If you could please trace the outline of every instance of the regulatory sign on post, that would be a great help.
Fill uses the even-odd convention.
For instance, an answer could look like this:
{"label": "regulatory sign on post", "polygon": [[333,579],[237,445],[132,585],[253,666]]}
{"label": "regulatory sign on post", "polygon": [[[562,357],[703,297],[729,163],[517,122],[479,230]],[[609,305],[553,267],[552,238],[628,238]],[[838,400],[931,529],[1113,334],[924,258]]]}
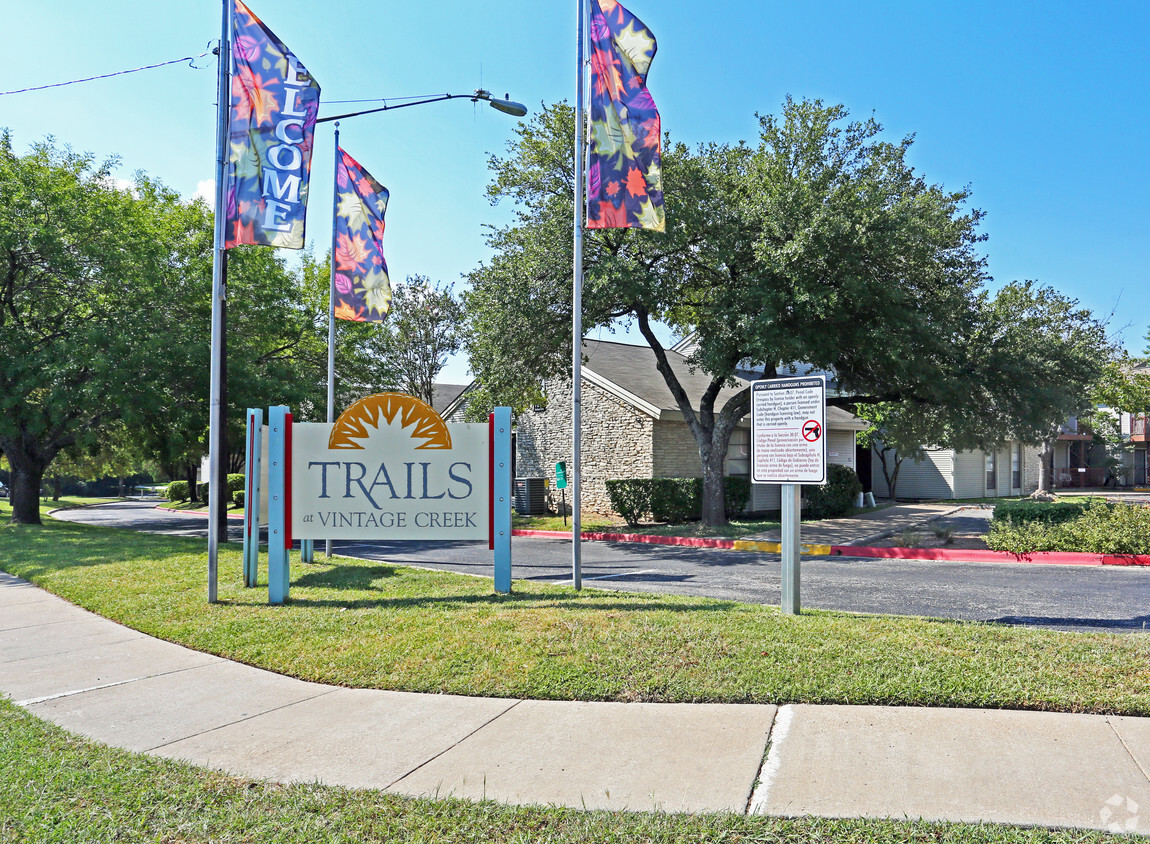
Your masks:
{"label": "regulatory sign on post", "polygon": [[823,483],[826,479],[825,379],[822,375],[756,381],[751,384],[752,396],[752,481],[756,483]]}

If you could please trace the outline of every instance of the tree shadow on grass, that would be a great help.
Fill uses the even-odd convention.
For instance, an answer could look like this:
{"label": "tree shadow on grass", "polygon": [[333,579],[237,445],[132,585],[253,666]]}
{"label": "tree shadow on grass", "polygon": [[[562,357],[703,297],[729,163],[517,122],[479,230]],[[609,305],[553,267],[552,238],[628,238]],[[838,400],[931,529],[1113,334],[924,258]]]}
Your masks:
{"label": "tree shadow on grass", "polygon": [[204,551],[205,541],[194,538],[144,535],[109,527],[60,522],[47,522],[42,526],[0,524],[0,568],[25,580],[62,570],[113,564],[134,564],[158,561],[169,555],[182,555]]}
{"label": "tree shadow on grass", "polygon": [[[300,595],[300,591],[307,589],[338,591],[351,593],[386,592],[389,587],[380,583],[399,574],[399,567],[387,565],[336,565],[320,570],[313,570],[294,579],[291,584],[295,594],[289,594],[288,603],[296,607],[351,609],[389,608],[396,609],[452,605],[467,606],[488,606],[504,609],[530,609],[560,605],[565,609],[590,612],[611,611],[646,611],[701,612],[730,611],[738,606],[736,602],[711,601],[696,603],[669,603],[654,594],[648,599],[630,594],[618,599],[602,591],[578,593],[574,592],[533,593],[513,590],[508,596],[493,592],[379,597],[314,598]],[[253,606],[267,603],[260,600],[224,598],[219,603],[234,606]]]}

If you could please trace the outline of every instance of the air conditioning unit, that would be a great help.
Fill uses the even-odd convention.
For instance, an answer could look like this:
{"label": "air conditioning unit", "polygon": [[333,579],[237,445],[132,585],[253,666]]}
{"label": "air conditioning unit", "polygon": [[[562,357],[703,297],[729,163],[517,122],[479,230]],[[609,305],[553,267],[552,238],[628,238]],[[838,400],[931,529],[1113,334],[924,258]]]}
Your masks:
{"label": "air conditioning unit", "polygon": [[521,515],[542,515],[547,513],[546,491],[547,487],[545,478],[515,478],[514,503],[515,510]]}

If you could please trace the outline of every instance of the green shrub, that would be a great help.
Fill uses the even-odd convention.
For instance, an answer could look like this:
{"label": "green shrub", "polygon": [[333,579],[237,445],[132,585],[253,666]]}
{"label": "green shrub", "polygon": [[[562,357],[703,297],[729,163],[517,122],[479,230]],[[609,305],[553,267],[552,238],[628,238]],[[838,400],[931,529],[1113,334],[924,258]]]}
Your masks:
{"label": "green shrub", "polygon": [[862,491],[862,484],[854,470],[846,466],[831,463],[827,467],[827,481],[821,485],[803,485],[802,494],[804,499],[803,510],[804,515],[815,519],[834,518],[845,514],[855,505],[858,496]]}
{"label": "green shrub", "polygon": [[209,482],[204,482],[197,485],[197,494],[200,501],[205,502],[209,500]]}
{"label": "green shrub", "polygon": [[1080,509],[1077,518],[1052,521],[1042,519],[1016,520],[1010,515],[1000,519],[996,516],[987,535],[987,544],[990,549],[1020,554],[1048,551],[1076,552],[1121,555],[1150,554],[1150,507],[1124,504],[1111,505],[1100,499],[1095,499]]}
{"label": "green shrub", "polygon": [[1039,522],[1050,524],[1059,524],[1077,519],[1082,516],[1092,503],[1103,499],[1085,498],[1078,498],[1051,502],[1036,501],[1028,499],[1002,501],[995,505],[992,522],[1002,522],[1009,521],[1016,525]]}
{"label": "green shrub", "polygon": [[189,486],[187,481],[179,480],[181,481],[173,481],[168,484],[165,494],[167,500],[175,502],[182,502],[188,500],[189,496]]}
{"label": "green shrub", "polygon": [[650,479],[614,479],[605,481],[606,490],[612,507],[630,526],[637,526],[645,515],[650,511]]}
{"label": "green shrub", "polygon": [[651,480],[650,506],[654,521],[672,524],[682,523],[692,519],[698,519],[701,513],[702,479],[690,478],[660,478]]}
{"label": "green shrub", "polygon": [[[626,520],[628,525],[635,526],[649,513],[655,522],[676,524],[701,518],[703,483],[702,478],[643,478],[639,479],[619,479],[606,481],[607,492],[612,508]],[[723,490],[725,511],[728,519],[743,514],[751,493],[750,480],[745,477],[725,477]]]}
{"label": "green shrub", "polygon": [[244,506],[245,498],[245,491],[241,489],[241,490],[233,494],[233,501],[237,506],[242,507]]}
{"label": "green shrub", "polygon": [[244,474],[231,473],[226,476],[226,487],[229,494],[233,501],[235,500],[235,494],[244,492],[246,479]]}
{"label": "green shrub", "polygon": [[751,495],[751,485],[749,477],[724,477],[724,506],[726,515],[728,519],[739,517],[743,514]]}

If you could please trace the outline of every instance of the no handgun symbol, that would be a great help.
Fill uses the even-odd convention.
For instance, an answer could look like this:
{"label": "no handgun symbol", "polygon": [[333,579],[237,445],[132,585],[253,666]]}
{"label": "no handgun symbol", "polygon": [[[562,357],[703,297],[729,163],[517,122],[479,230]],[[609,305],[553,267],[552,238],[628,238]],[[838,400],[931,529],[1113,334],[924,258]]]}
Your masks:
{"label": "no handgun symbol", "polygon": [[814,420],[807,420],[802,427],[802,435],[805,440],[813,443],[818,441],[822,433],[822,428],[818,421]]}

